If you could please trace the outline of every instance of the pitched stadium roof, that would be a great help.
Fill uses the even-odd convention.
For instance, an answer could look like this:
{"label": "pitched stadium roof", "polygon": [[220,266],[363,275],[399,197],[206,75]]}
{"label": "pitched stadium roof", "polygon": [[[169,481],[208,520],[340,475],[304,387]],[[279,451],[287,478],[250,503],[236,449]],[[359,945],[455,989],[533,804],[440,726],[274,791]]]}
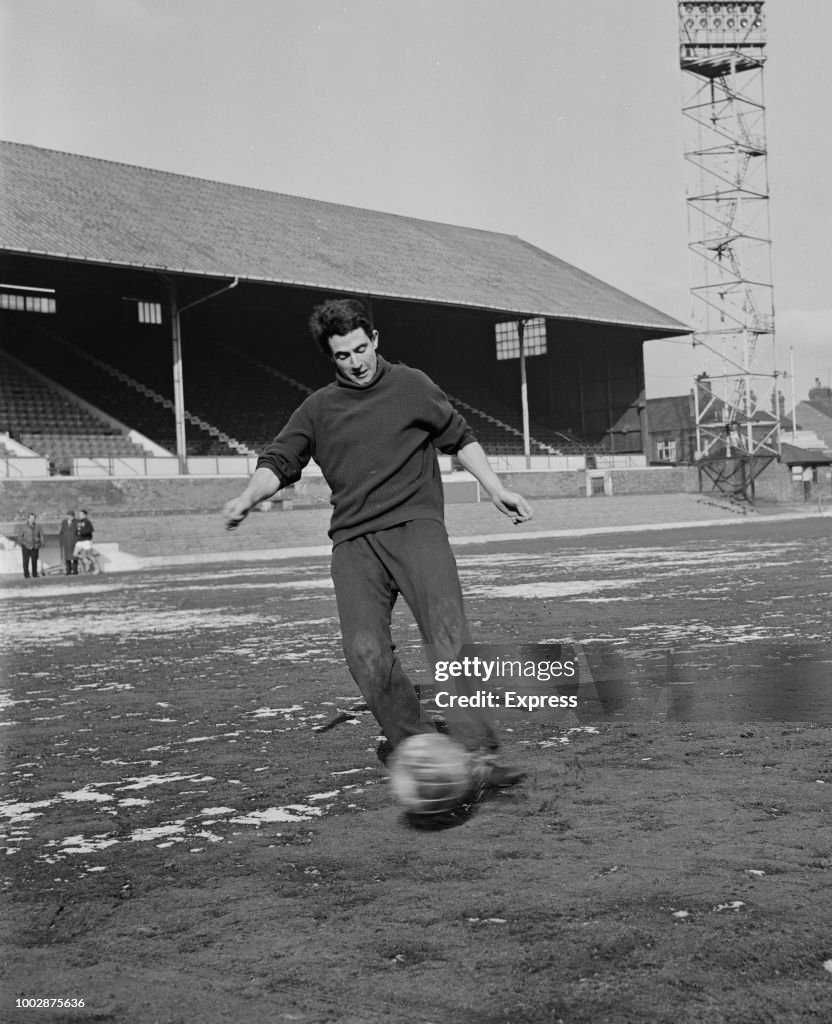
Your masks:
{"label": "pitched stadium roof", "polygon": [[688,334],[689,328],[661,312],[515,236],[427,221],[217,182],[9,142],[0,142],[0,250],[135,268],[274,283],[507,312],[638,327],[655,336]]}

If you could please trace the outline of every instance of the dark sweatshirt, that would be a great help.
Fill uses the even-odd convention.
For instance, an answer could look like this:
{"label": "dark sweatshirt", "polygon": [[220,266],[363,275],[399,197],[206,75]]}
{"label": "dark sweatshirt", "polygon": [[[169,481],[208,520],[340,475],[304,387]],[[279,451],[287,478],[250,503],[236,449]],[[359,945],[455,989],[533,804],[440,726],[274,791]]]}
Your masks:
{"label": "dark sweatshirt", "polygon": [[349,539],[416,519],[444,520],[443,491],[435,448],[451,455],[476,439],[464,419],[455,411],[439,387],[423,372],[403,365],[391,365],[379,356],[376,375],[371,383],[363,388],[338,376],[335,381],[312,394],[302,403],[256,463],[277,474],[283,487],[295,482],[311,458],[317,462],[332,493],[333,512],[329,532],[334,545]]}

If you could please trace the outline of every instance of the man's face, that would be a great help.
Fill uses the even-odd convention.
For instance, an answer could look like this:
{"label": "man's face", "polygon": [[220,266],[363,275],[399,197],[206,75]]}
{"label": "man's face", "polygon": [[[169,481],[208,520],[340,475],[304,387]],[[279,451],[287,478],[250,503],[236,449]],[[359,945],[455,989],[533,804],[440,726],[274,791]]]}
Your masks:
{"label": "man's face", "polygon": [[35,521],[35,517],[36,518],[34,514],[29,514],[27,518],[28,524],[30,525],[34,525]]}
{"label": "man's face", "polygon": [[374,377],[377,366],[378,331],[373,331],[372,338],[368,336],[362,327],[344,335],[335,335],[330,337],[329,342],[333,360],[339,373],[349,381],[363,387],[368,385]]}

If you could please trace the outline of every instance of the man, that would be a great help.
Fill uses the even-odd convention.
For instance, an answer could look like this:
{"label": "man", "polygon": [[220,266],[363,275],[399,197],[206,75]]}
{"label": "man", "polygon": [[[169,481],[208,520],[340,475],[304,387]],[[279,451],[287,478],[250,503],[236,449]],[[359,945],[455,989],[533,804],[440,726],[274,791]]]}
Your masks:
{"label": "man", "polygon": [[59,530],[59,540],[62,559],[65,565],[65,574],[68,575],[72,574],[72,566],[74,558],[74,549],[76,541],[76,535],[75,514],[74,510],[69,510],[61,522]]}
{"label": "man", "polygon": [[[470,640],[457,570],[445,528],[443,490],[435,449],[454,455],[485,489],[498,509],[518,523],[531,519],[532,509],[522,496],[504,488],[468,426],[434,382],[419,370],[389,363],[377,353],[379,337],[365,304],[355,299],[328,300],[314,310],[310,322],[311,335],[335,367],[335,380],[306,399],[263,453],[245,490],[224,508],[227,529],[237,528],[252,508],[298,479],[311,457],[317,462],[332,492],[333,511],[329,532],[333,545],[331,569],[348,667],[387,740],[378,751],[381,760],[407,736],[435,729],[422,715],[418,695],[398,662],[390,630],[393,606],[400,593],[413,613],[433,660],[456,658],[462,645]],[[523,778],[522,772],[495,764],[497,741],[492,725],[483,714],[471,713],[449,722],[452,733],[473,753],[477,780],[484,785],[511,785]]]}
{"label": "man", "polygon": [[45,545],[45,538],[42,528],[36,521],[36,516],[34,512],[30,512],[25,523],[20,526],[16,540],[22,549],[22,562],[24,579],[30,578],[30,566],[32,578],[38,578],[38,562],[40,549]]}
{"label": "man", "polygon": [[79,552],[88,551],[92,551],[92,539],[94,531],[93,523],[88,517],[87,511],[82,508],[75,522],[76,538],[76,542],[73,551],[71,570],[71,574],[78,574]]}

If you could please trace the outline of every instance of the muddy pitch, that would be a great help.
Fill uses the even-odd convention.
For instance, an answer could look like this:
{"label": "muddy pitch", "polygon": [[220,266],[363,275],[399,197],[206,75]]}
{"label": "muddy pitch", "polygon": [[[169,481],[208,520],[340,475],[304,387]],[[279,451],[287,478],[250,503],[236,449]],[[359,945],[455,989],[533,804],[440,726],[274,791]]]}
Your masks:
{"label": "muddy pitch", "polygon": [[[344,668],[326,559],[10,583],[0,593],[3,621],[3,800],[5,974],[0,1020],[104,1021],[152,1024],[199,1021],[404,1022],[615,1022],[826,1022],[832,997],[832,830],[831,538],[828,520],[811,521],[460,549],[458,559],[475,636],[481,642],[581,644],[585,651],[612,651],[624,659],[626,684],[613,701],[586,700],[572,716],[501,715],[505,760],[527,767],[531,778],[520,789],[488,795],[460,827],[429,831],[410,828],[391,799],[375,751],[378,732]],[[434,693],[409,613],[399,608],[395,624],[401,655],[428,703]],[[61,1000],[85,1005],[18,1006],[18,1000]]]}

